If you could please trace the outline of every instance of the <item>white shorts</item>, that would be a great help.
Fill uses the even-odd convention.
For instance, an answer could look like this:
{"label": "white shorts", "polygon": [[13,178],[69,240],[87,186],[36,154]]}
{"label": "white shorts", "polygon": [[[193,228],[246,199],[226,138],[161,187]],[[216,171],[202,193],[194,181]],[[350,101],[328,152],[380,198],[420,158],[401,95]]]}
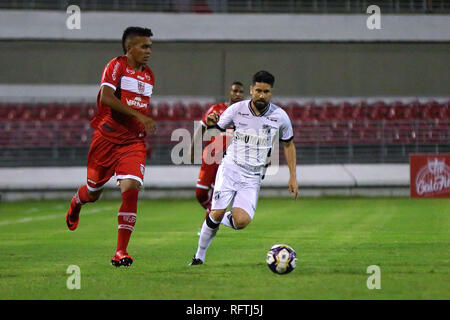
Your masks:
{"label": "white shorts", "polygon": [[253,219],[258,199],[261,182],[261,176],[249,173],[237,165],[221,163],[217,172],[215,183],[211,209],[216,210],[227,209],[231,202],[232,204],[232,209],[237,207],[245,210],[249,215]]}

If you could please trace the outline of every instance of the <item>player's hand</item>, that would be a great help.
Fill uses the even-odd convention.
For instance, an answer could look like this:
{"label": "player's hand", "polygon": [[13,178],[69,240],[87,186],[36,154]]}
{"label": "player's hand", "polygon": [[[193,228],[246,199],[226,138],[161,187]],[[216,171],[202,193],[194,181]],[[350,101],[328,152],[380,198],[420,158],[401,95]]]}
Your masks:
{"label": "player's hand", "polygon": [[140,114],[137,118],[139,122],[141,122],[144,126],[146,131],[149,132],[154,132],[156,129],[156,123],[153,119],[142,114]]}
{"label": "player's hand", "polygon": [[298,184],[296,178],[292,177],[289,180],[289,191],[293,196],[293,197],[295,200],[298,196]]}
{"label": "player's hand", "polygon": [[213,113],[208,114],[207,118],[206,119],[206,125],[209,126],[214,126],[219,120],[219,114],[215,111],[211,112]]}

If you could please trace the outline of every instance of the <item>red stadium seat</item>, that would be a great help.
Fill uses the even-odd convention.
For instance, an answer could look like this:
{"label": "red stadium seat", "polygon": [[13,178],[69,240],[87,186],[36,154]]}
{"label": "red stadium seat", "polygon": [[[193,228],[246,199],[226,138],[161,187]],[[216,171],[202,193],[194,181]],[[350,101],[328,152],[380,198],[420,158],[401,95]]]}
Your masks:
{"label": "red stadium seat", "polygon": [[200,103],[193,102],[188,105],[188,119],[196,121],[197,120],[201,120],[201,119],[203,116],[204,112],[203,108]]}
{"label": "red stadium seat", "polygon": [[187,108],[185,104],[181,102],[175,102],[172,106],[171,110],[172,110],[170,117],[173,120],[180,120],[187,119]]}
{"label": "red stadium seat", "polygon": [[430,100],[432,101],[428,101],[425,105],[425,109],[424,114],[428,119],[445,119],[446,117],[446,113],[445,106],[434,100]]}
{"label": "red stadium seat", "polygon": [[168,120],[170,117],[170,113],[171,111],[170,106],[168,103],[164,102],[159,102],[154,109],[153,115],[154,114],[156,120]]}
{"label": "red stadium seat", "polygon": [[297,105],[299,105],[295,102],[290,102],[288,103],[283,105],[279,104],[279,105],[288,115],[291,120],[294,120],[293,113],[294,104]]}

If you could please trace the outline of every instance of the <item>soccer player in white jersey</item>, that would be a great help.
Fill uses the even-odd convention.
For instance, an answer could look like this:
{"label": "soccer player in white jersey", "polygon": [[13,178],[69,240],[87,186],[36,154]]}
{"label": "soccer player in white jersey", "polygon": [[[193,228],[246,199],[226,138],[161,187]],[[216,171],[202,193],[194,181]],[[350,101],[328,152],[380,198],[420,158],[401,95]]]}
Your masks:
{"label": "soccer player in white jersey", "polygon": [[[250,89],[251,99],[238,102],[228,107],[220,116],[216,113],[209,114],[206,120],[208,128],[217,128],[222,131],[233,125],[234,129],[232,141],[228,147],[219,167],[216,178],[211,211],[203,223],[198,243],[198,247],[190,265],[201,265],[205,260],[206,252],[217,232],[220,224],[239,230],[245,228],[252,220],[255,212],[261,183],[270,160],[271,151],[274,145],[275,139],[279,139],[284,147],[284,151],[290,174],[289,183],[289,191],[295,199],[298,194],[298,186],[296,174],[296,150],[293,141],[293,131],[291,122],[285,111],[271,102],[274,78],[268,71],[259,71],[253,77],[252,85]],[[231,204],[231,210],[227,212],[227,208]]]}

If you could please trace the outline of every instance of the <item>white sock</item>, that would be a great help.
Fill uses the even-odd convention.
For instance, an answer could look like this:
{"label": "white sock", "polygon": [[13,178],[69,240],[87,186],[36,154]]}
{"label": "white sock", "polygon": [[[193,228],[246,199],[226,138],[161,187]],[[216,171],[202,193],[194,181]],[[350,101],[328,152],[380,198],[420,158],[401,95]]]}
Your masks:
{"label": "white sock", "polygon": [[231,211],[227,211],[224,215],[222,220],[221,223],[222,224],[226,226],[231,228],[236,229],[234,225],[234,221],[232,216],[232,212]]}
{"label": "white sock", "polygon": [[208,216],[203,223],[198,243],[198,247],[197,251],[195,255],[196,258],[205,261],[205,258],[206,252],[217,232],[220,224],[220,222],[212,220],[213,219],[209,216]]}

